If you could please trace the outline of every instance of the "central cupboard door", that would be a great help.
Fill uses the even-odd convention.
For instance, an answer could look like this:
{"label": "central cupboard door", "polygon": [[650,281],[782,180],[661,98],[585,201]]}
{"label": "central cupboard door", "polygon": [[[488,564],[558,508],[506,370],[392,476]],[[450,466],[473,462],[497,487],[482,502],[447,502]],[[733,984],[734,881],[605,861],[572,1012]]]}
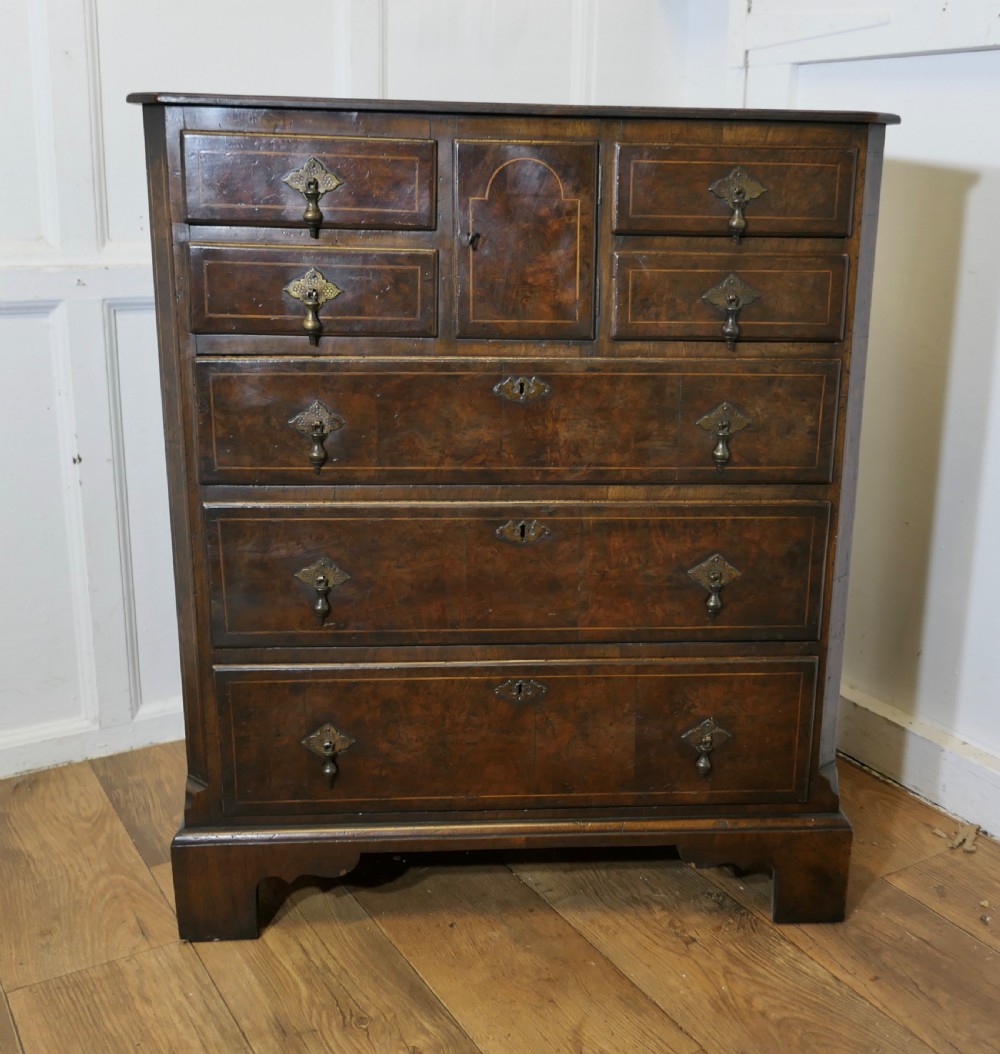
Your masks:
{"label": "central cupboard door", "polygon": [[513,141],[458,139],[455,144],[457,177],[456,258],[456,325],[459,338],[588,339],[593,338],[595,229],[595,194],[597,170],[597,143],[593,141]]}

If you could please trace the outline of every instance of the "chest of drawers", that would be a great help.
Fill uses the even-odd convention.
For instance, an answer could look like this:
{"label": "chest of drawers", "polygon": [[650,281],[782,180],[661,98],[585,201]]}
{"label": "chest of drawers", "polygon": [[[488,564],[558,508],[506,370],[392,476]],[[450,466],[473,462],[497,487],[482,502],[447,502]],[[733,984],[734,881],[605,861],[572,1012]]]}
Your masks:
{"label": "chest of drawers", "polygon": [[189,766],[185,820],[172,849],[180,935],[193,940],[257,935],[257,884],[268,876],[345,875],[363,852],[532,847],[675,845],[685,860],[771,869],[776,921],[827,921],[842,918],[850,836],[836,793],[834,737],[877,201],[886,115],[547,108],[135,95],[144,108]]}

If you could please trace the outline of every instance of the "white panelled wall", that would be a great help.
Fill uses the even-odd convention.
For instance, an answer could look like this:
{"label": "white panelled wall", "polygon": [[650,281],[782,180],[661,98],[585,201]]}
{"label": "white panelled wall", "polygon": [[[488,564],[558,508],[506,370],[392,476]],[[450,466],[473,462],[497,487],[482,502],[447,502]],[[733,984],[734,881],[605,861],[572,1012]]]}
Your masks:
{"label": "white panelled wall", "polygon": [[4,588],[0,608],[0,776],[180,736],[181,723],[157,374],[140,111],[123,103],[126,92],[139,90],[575,103],[876,109],[902,113],[904,125],[889,129],[845,668],[843,744],[850,753],[968,819],[1000,832],[1000,666],[994,660],[1000,634],[1000,411],[1000,302],[1000,139],[992,132],[1000,99],[1000,2],[893,0],[843,9],[816,0],[472,0],[317,0],[312,35],[259,0],[138,4],[124,0],[7,0],[0,48],[6,88],[0,131],[7,148],[0,164],[0,485]]}

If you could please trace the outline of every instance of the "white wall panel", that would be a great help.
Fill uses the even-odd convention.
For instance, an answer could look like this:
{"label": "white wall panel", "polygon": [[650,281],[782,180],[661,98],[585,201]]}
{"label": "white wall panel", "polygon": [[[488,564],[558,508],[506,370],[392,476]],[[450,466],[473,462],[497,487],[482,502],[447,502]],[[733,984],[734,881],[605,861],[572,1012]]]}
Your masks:
{"label": "white wall panel", "polygon": [[996,600],[1000,586],[1000,463],[991,453],[1000,441],[1000,260],[995,249],[1000,225],[1000,139],[983,133],[982,115],[1000,110],[1000,51],[975,52],[803,66],[799,69],[797,103],[802,106],[874,107],[900,111],[904,123],[889,130],[882,198],[858,512],[845,661],[845,683],[1000,757],[1000,724],[996,720],[1000,673],[995,661],[997,642]]}
{"label": "white wall panel", "polygon": [[579,17],[584,17],[589,4],[563,0],[550,0],[542,5],[524,0],[484,0],[474,4],[464,0],[389,0],[387,24],[387,88],[390,98],[565,103],[572,101],[573,73],[570,43],[574,33],[574,7]]}
{"label": "white wall panel", "polygon": [[38,95],[31,64],[32,40],[30,17],[29,11],[36,6],[28,0],[7,0],[4,7],[0,40],[0,66],[4,87],[4,102],[0,109],[0,139],[9,155],[7,164],[0,164],[0,242],[32,241],[43,237],[40,215],[39,145],[36,127]]}
{"label": "white wall panel", "polygon": [[595,15],[592,90],[577,101],[607,105],[640,106],[675,106],[684,104],[688,23],[688,5],[682,0],[627,0],[619,3],[603,1],[595,4]]}
{"label": "white wall panel", "polygon": [[0,499],[5,512],[0,521],[0,551],[3,555],[3,600],[0,617],[0,740],[18,728],[85,717],[86,689],[77,629],[81,554],[74,544],[76,468],[72,463],[73,426],[72,399],[49,305],[33,305],[30,309],[0,308]]}
{"label": "white wall panel", "polygon": [[180,679],[164,447],[160,398],[155,319],[151,303],[118,306],[109,311],[110,343],[118,400],[118,497],[128,544],[124,557],[125,597],[133,712],[150,712],[180,706]]}

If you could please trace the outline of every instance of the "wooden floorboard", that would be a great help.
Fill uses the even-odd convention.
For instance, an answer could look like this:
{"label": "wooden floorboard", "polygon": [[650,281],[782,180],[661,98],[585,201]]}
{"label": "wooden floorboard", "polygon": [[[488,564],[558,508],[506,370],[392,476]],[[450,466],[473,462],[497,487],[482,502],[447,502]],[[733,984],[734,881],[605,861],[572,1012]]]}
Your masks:
{"label": "wooden floorboard", "polygon": [[[935,856],[921,861],[913,866],[890,874],[887,881],[940,914],[952,924],[1000,952],[1000,845],[990,840],[979,838],[976,853],[966,853],[959,849],[946,849]],[[996,1011],[1000,1016],[1000,1003]]]}
{"label": "wooden floorboard", "polygon": [[23,1049],[20,1044],[12,1016],[4,993],[0,990],[0,1054],[23,1054]]}
{"label": "wooden floorboard", "polygon": [[[782,927],[780,935],[877,1008],[916,1035],[933,1050],[953,1054],[984,1054],[1000,1052],[1000,954],[922,904],[859,865],[852,865],[847,918],[839,925]],[[766,924],[770,902],[770,880],[762,876],[737,877],[727,868],[706,872],[711,881]]]}
{"label": "wooden floorboard", "polygon": [[178,742],[155,746],[91,761],[90,765],[147,866],[152,867],[169,861],[170,841],[180,825],[184,799],[185,772],[183,743]]}
{"label": "wooden floorboard", "polygon": [[91,769],[83,763],[0,782],[0,918],[4,934],[0,942],[0,983],[10,996],[14,989],[177,940],[174,917]]}
{"label": "wooden floorboard", "polygon": [[395,879],[369,889],[355,888],[358,901],[456,1017],[484,1054],[533,1051],[555,1054],[596,1051],[606,1054],[695,1054],[699,1045],[591,946],[578,932],[513,875],[501,861],[468,861],[411,866]]}
{"label": "wooden floorboard", "polygon": [[662,852],[373,858],[343,883],[264,890],[273,915],[259,941],[187,946],[176,939],[168,849],[185,793],[182,749],[172,744],[0,782],[0,1054],[165,1052],[407,1054],[602,1054],[679,1051],[683,1054],[770,1054],[814,1049],[829,1054],[996,1054],[1000,1049],[1000,845],[980,836],[974,853],[948,847],[957,822],[895,787],[842,761],[841,793],[856,835],[847,921],[833,926],[774,926],[769,922],[770,878],[688,868]]}
{"label": "wooden floorboard", "polygon": [[84,1054],[140,1051],[144,1054],[248,1054],[252,1050],[205,972],[192,945],[178,943],[109,962],[15,991],[9,999],[18,1025],[25,1054]]}
{"label": "wooden floorboard", "polygon": [[842,807],[853,827],[852,861],[881,876],[908,866],[940,852],[947,844],[940,834],[949,824],[952,829],[955,824],[948,817],[912,796],[901,792],[899,788],[854,765],[842,761],[839,765]]}
{"label": "wooden floorboard", "polygon": [[747,1051],[789,1050],[789,1037],[796,1037],[797,1049],[835,1054],[904,1054],[928,1054],[930,1048],[831,974],[823,964],[803,953],[777,927],[754,916],[700,874],[678,861],[651,859],[645,863],[600,858],[592,862],[555,861],[515,866],[519,875],[643,991],[675,1019],[683,1023],[710,1054],[743,1054]]}

